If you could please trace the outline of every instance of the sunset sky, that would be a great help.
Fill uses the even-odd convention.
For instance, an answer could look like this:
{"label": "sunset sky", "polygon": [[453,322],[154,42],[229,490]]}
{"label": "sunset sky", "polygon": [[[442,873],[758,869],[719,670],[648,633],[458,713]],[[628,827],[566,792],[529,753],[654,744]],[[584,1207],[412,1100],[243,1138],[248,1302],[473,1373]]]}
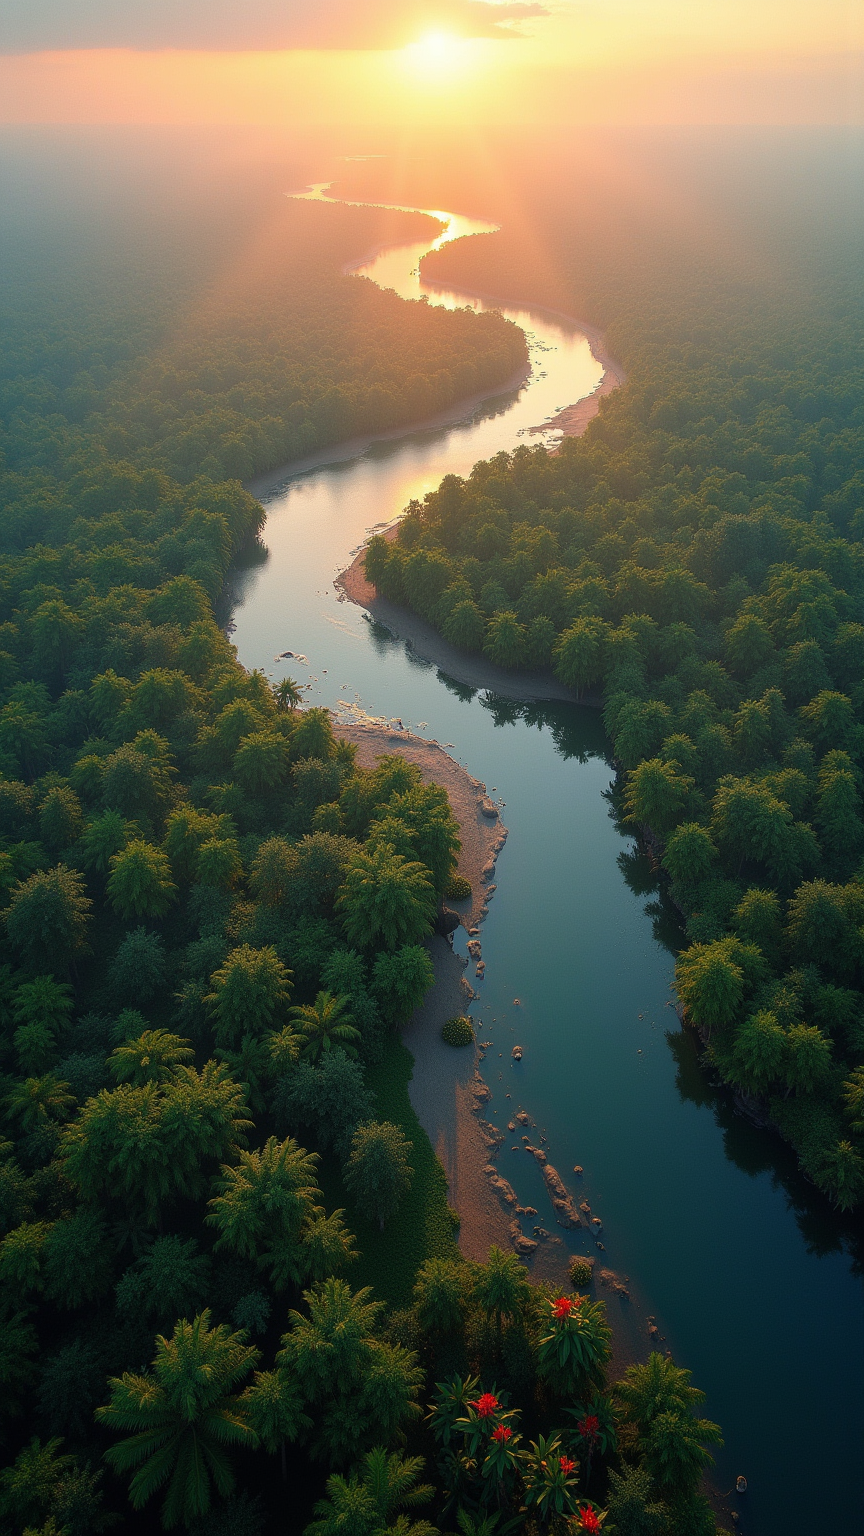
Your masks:
{"label": "sunset sky", "polygon": [[3,0],[0,9],[0,118],[6,122],[327,124],[607,122],[860,123],[864,118],[864,6],[854,0],[536,0],[244,0]]}

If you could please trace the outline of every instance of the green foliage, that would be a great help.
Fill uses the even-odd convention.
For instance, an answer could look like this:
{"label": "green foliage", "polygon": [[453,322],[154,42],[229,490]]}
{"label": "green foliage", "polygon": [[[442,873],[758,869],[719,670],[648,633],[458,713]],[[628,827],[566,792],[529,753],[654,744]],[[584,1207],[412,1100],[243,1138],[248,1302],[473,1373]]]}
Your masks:
{"label": "green foliage", "polygon": [[444,892],[445,899],[456,901],[463,901],[469,899],[472,893],[472,888],[469,881],[463,876],[456,874],[451,876]]}
{"label": "green foliage", "polygon": [[110,1402],[96,1411],[103,1424],[128,1437],[111,1446],[105,1456],[117,1472],[131,1474],[130,1499],[139,1510],[167,1483],[161,1522],[168,1529],[209,1513],[213,1489],[222,1499],[232,1492],[235,1481],[229,1451],[255,1445],[256,1438],[236,1389],[258,1360],[258,1351],[246,1345],[242,1334],[232,1333],[224,1324],[211,1328],[207,1309],[191,1321],[178,1321],[170,1338],[157,1337],[151,1372],[110,1379]]}
{"label": "green foliage", "polygon": [[405,945],[391,953],[384,952],[376,957],[372,971],[373,987],[385,1019],[394,1026],[406,1021],[421,1004],[434,981],[434,968],[428,949],[420,945]]}
{"label": "green foliage", "polygon": [[227,1248],[269,1272],[272,1283],[278,1290],[335,1272],[354,1256],[351,1236],[340,1221],[344,1212],[336,1211],[329,1218],[317,1202],[320,1197],[315,1171],[318,1159],[290,1139],[279,1144],[272,1136],[259,1152],[241,1152],[237,1166],[222,1168],[218,1194],[209,1202],[208,1222],[219,1230],[215,1249]]}
{"label": "green foliage", "polygon": [[28,969],[37,972],[48,959],[54,969],[62,971],[86,946],[87,924],[92,901],[85,895],[81,876],[61,864],[47,871],[34,873],[14,890],[4,918],[10,943]]}
{"label": "green foliage", "polygon": [[176,892],[167,856],[158,848],[141,840],[131,841],[110,859],[107,892],[114,910],[123,918],[144,917],[156,918],[165,914],[175,898]]}
{"label": "green foliage", "polygon": [[589,1286],[592,1282],[594,1265],[592,1260],[581,1255],[573,1255],[569,1262],[568,1271],[571,1282],[574,1288],[579,1289]]}
{"label": "green foliage", "polygon": [[411,1145],[399,1127],[388,1122],[367,1121],[356,1128],[351,1140],[351,1149],[345,1168],[345,1182],[350,1192],[360,1204],[370,1209],[383,1228],[388,1217],[393,1214],[402,1196],[410,1187],[413,1180],[413,1172],[410,1161]]}
{"label": "green foliage", "polygon": [[349,865],[344,888],[338,900],[348,941],[360,948],[369,948],[379,944],[388,949],[413,944],[431,930],[435,906],[435,895],[429,872],[421,862],[403,858],[386,842],[369,851],[356,854]]}
{"label": "green foliage", "polygon": [[461,1047],[472,1044],[474,1040],[474,1031],[470,1018],[460,1015],[456,1015],[447,1020],[441,1030],[442,1039],[448,1044],[455,1047]]}

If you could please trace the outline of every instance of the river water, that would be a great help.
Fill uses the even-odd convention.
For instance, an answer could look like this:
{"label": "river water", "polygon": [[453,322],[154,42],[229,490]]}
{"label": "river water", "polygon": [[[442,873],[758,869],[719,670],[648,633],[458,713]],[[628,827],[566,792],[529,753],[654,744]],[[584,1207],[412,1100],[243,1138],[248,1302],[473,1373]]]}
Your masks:
{"label": "river water", "polygon": [[[366,537],[450,473],[467,474],[475,462],[528,440],[526,431],[595,389],[604,372],[579,329],[536,311],[507,309],[529,338],[533,372],[522,390],[486,403],[455,424],[378,443],[352,458],[286,477],[265,496],[267,561],[237,577],[234,638],[243,664],[308,683],[308,701],[391,719],[442,743],[501,799],[510,835],[497,867],[498,888],[482,933],[486,973],[474,1011],[487,1038],[492,1118],[503,1127],[518,1099],[546,1132],[551,1160],[564,1175],[576,1163],[585,1169],[579,1192],[603,1220],[601,1263],[628,1277],[640,1311],[654,1316],[663,1342],[707,1393],[706,1413],[723,1426],[727,1447],[718,1454],[716,1485],[725,1491],[742,1471],[750,1481],[738,1528],[753,1536],[853,1536],[864,1528],[864,1311],[861,1286],[839,1225],[798,1174],[786,1149],[733,1116],[724,1094],[707,1083],[671,1006],[674,930],[630,841],[616,829],[607,796],[613,777],[599,714],[574,704],[520,705],[457,684],[335,593],[333,581]],[[409,299],[482,309],[481,301],[421,285],[417,267],[430,242],[386,249],[356,270]],[[543,1187],[534,1160],[511,1152],[509,1136],[498,1164],[523,1201],[544,1209]],[[495,227],[442,212],[445,228],[436,244]],[[628,1331],[628,1302],[608,1298],[612,1322]],[[526,1054],[517,1068],[508,1057],[517,1038]],[[570,1246],[586,1252],[587,1237],[574,1233]],[[304,195],[326,198],[326,183]]]}

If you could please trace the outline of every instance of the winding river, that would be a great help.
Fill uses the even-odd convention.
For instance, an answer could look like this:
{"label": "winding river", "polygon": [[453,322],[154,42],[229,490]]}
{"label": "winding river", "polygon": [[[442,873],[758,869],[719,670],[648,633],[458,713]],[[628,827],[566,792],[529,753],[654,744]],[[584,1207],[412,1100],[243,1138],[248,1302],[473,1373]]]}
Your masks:
{"label": "winding river", "polygon": [[[794,1167],[786,1148],[734,1116],[724,1093],[708,1084],[671,1006],[672,954],[662,941],[672,928],[631,841],[618,832],[606,797],[613,777],[599,713],[566,703],[521,705],[457,683],[351,604],[339,601],[332,582],[367,536],[450,473],[466,474],[475,462],[528,440],[526,431],[595,390],[604,372],[577,326],[538,311],[504,310],[528,335],[533,370],[523,388],[474,407],[459,419],[354,449],[332,450],[313,464],[290,467],[259,493],[267,509],[267,561],[237,577],[234,638],[243,664],[307,682],[309,701],[391,719],[441,742],[504,802],[509,838],[498,864],[496,894],[482,933],[486,974],[474,1012],[496,1045],[487,1053],[492,1118],[503,1127],[511,1111],[509,1049],[516,1038],[525,1047],[518,1096],[547,1134],[551,1158],[562,1172],[578,1163],[586,1170],[580,1193],[603,1219],[604,1263],[628,1277],[640,1312],[654,1317],[663,1342],[707,1392],[706,1412],[725,1428],[715,1481],[724,1492],[743,1471],[750,1490],[737,1504],[747,1536],[806,1536],[820,1530],[850,1536],[864,1529],[864,1306],[848,1237]],[[385,249],[356,270],[409,299],[425,294],[434,305],[483,307],[479,300],[422,285],[417,266],[429,243]],[[535,1160],[509,1156],[509,1137],[498,1162],[522,1201],[542,1207],[542,1186]],[[495,227],[441,212],[445,227],[437,243]],[[611,1320],[626,1330],[628,1302],[609,1296]],[[326,197],[325,183],[304,195]]]}

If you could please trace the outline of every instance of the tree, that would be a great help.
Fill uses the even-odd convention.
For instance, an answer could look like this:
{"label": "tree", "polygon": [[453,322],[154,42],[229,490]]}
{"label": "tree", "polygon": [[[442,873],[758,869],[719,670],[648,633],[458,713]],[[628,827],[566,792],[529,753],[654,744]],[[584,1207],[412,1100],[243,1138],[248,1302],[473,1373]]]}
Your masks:
{"label": "tree", "polygon": [[525,664],[526,632],[513,611],[499,611],[494,614],[487,625],[483,646],[483,652],[494,664],[503,668],[512,669]]}
{"label": "tree", "polygon": [[663,855],[663,862],[672,879],[678,886],[696,886],[711,875],[716,861],[716,850],[709,832],[697,823],[686,823],[675,827],[668,838]]}
{"label": "tree", "polygon": [[374,1111],[374,1100],[365,1083],[363,1071],[358,1061],[350,1060],[340,1048],[323,1055],[319,1066],[304,1061],[283,1078],[274,1095],[274,1110],[277,1126],[294,1132],[304,1127],[310,1132],[316,1144],[323,1149],[332,1146],[342,1155],[347,1154],[353,1133],[359,1123],[370,1118]]}
{"label": "tree", "polygon": [[236,782],[251,795],[268,794],[278,789],[286,780],[288,768],[288,744],[283,736],[276,731],[267,730],[255,732],[243,738],[238,746],[234,756],[233,771]]}
{"label": "tree", "polygon": [[859,1136],[864,1136],[864,1066],[858,1066],[853,1071],[848,1079],[844,1082],[843,1093],[846,1110],[853,1132]]}
{"label": "tree", "polygon": [[650,1354],[647,1362],[629,1366],[622,1380],[615,1385],[615,1394],[621,1403],[626,1419],[636,1427],[640,1434],[646,1433],[649,1426],[658,1415],[669,1411],[690,1412],[705,1400],[705,1393],[691,1384],[691,1372],[675,1365],[673,1360],[654,1351]]}
{"label": "tree", "polygon": [[53,1224],[45,1239],[41,1286],[47,1298],[58,1306],[74,1309],[99,1298],[110,1286],[112,1275],[112,1256],[108,1246],[104,1220],[96,1209],[83,1207],[72,1215],[64,1217]]}
{"label": "tree", "polygon": [[602,675],[603,646],[607,627],[600,621],[591,617],[583,617],[578,619],[560,635],[553,649],[554,670],[557,677],[580,697],[586,688],[599,681]]}
{"label": "tree", "polygon": [[302,688],[292,677],[284,677],[273,689],[277,710],[281,712],[288,712],[292,713],[302,705]]}
{"label": "tree", "polygon": [[667,1527],[668,1512],[665,1506],[656,1499],[651,1477],[644,1466],[632,1467],[624,1466],[620,1473],[610,1468],[609,1477],[608,1511],[616,1536],[660,1536]]}
{"label": "tree", "polygon": [[314,1063],[319,1061],[322,1055],[338,1047],[351,1057],[358,1055],[355,1042],[360,1039],[360,1032],[354,1026],[351,1013],[344,1013],[350,999],[344,996],[337,996],[323,989],[316,996],[314,1003],[291,1007],[290,1014],[295,1023],[297,1037],[300,1043],[302,1057]]}
{"label": "tree", "polygon": [[397,1025],[408,1019],[417,1007],[419,1007],[434,981],[434,968],[428,949],[420,945],[408,945],[389,953],[385,952],[376,956],[373,968],[373,986],[384,1016],[391,1025]]}
{"label": "tree", "polygon": [[788,1086],[796,1093],[817,1093],[831,1073],[832,1061],[832,1044],[816,1026],[798,1023],[792,1025],[787,1036],[788,1047],[785,1062],[785,1076]]}
{"label": "tree", "polygon": [[593,1303],[581,1296],[562,1296],[549,1302],[549,1312],[545,1320],[546,1331],[541,1336],[537,1350],[538,1372],[557,1391],[577,1396],[590,1386],[601,1386],[605,1378],[604,1371],[610,1355],[611,1330],[607,1325],[605,1307],[601,1302]]}
{"label": "tree", "polygon": [[784,1078],[789,1051],[789,1039],[771,1011],[763,1010],[748,1017],[737,1032],[733,1048],[732,1059],[734,1078],[750,1091],[761,1093]]}
{"label": "tree", "polygon": [[413,1180],[411,1161],[412,1146],[399,1127],[388,1122],[369,1121],[359,1126],[352,1137],[351,1150],[344,1172],[346,1186],[361,1205],[371,1209],[383,1230],[386,1219],[393,1214],[402,1196],[410,1187]]}
{"label": "tree", "polygon": [[210,1276],[210,1259],[201,1253],[196,1240],[175,1235],[158,1236],[146,1251],[121,1277],[116,1287],[117,1312],[131,1320],[150,1319],[159,1326],[165,1326],[178,1317],[195,1315],[206,1293]]}
{"label": "tree", "polygon": [[266,839],[260,844],[250,869],[250,886],[255,898],[275,907],[285,901],[297,877],[298,861],[296,849],[280,837]]}
{"label": "tree", "polygon": [[864,1200],[864,1159],[848,1139],[840,1139],[833,1145],[823,1149],[815,1160],[814,1172],[817,1184],[830,1196],[836,1208],[842,1211],[849,1211]]}
{"label": "tree", "polygon": [[206,1515],[212,1504],[211,1484],[222,1499],[233,1491],[234,1481],[229,1450],[255,1446],[257,1439],[236,1389],[257,1362],[259,1352],[246,1344],[242,1333],[231,1333],[226,1324],[211,1328],[208,1309],[191,1320],[178,1320],[170,1340],[158,1335],[151,1372],[110,1378],[110,1402],[95,1413],[101,1423],[128,1436],[107,1450],[106,1459],[119,1473],[131,1473],[130,1498],[134,1508],[140,1509],[167,1483],[161,1523],[168,1529]]}
{"label": "tree", "polygon": [[337,901],[349,941],[363,948],[371,948],[380,943],[390,950],[416,942],[431,930],[435,908],[435,894],[429,872],[421,863],[407,860],[396,854],[390,845],[384,844],[368,852],[364,850],[353,856],[348,869],[344,888]]}
{"label": "tree", "polygon": [[330,1277],[303,1294],[309,1313],[290,1312],[291,1329],[283,1338],[276,1368],[302,1383],[307,1404],[315,1408],[315,1434],[312,1444],[313,1454],[332,1464],[346,1463],[361,1449],[383,1439],[387,1442],[405,1422],[419,1415],[416,1400],[423,1378],[413,1353],[376,1337],[376,1329],[382,1303],[372,1301],[369,1287],[353,1293],[344,1281]]}
{"label": "tree", "polygon": [[133,840],[110,859],[107,893],[112,906],[122,918],[143,917],[156,918],[165,914],[177,895],[167,856],[161,849],[142,840]]}
{"label": "tree", "polygon": [[473,1297],[484,1311],[495,1323],[497,1346],[500,1353],[504,1317],[515,1317],[530,1295],[530,1286],[526,1272],[514,1254],[507,1254],[493,1244],[489,1251],[487,1262],[474,1271],[472,1289]]}
{"label": "tree", "polygon": [[78,838],[83,827],[83,815],[78,797],[70,787],[61,785],[49,790],[42,803],[39,816],[41,838],[46,847],[56,856],[69,849]]}
{"label": "tree", "polygon": [[126,934],[108,968],[108,982],[115,1002],[119,1004],[146,1003],[160,991],[166,980],[167,962],[164,942],[160,935],[139,926]]}
{"label": "tree", "polygon": [[67,1024],[72,1011],[73,1001],[72,989],[68,984],[59,982],[52,976],[43,974],[19,985],[15,993],[13,1005],[13,1015],[16,1023],[22,1025],[42,1023],[55,1035]]}
{"label": "tree", "polygon": [[99,876],[107,876],[112,858],[125,848],[129,832],[129,825],[119,811],[108,810],[91,819],[87,824],[79,840],[76,856],[86,869]]}
{"label": "tree", "polygon": [[62,1132],[61,1151],[67,1175],[87,1200],[109,1197],[140,1209],[155,1224],[161,1203],[178,1195],[200,1197],[206,1187],[208,1161],[225,1162],[228,1152],[241,1142],[250,1125],[241,1088],[231,1079],[224,1065],[210,1061],[198,1073],[190,1066],[178,1065],[170,1079],[162,1083],[124,1084],[112,1091],[102,1090]]}
{"label": "tree", "polygon": [[420,1331],[434,1338],[442,1338],[458,1333],[463,1327],[463,1266],[450,1260],[433,1257],[424,1261],[417,1273],[413,1293],[413,1307]]}
{"label": "tree", "polygon": [[709,1034],[716,1029],[725,1029],[733,1022],[741,1006],[744,995],[744,973],[734,957],[735,952],[727,939],[710,944],[693,944],[680,956],[676,965],[676,988],[684,1006],[698,1027],[705,1027]]}
{"label": "tree", "polygon": [[[207,1222],[218,1229],[216,1248],[227,1248],[269,1271],[272,1282],[278,1289],[317,1276],[316,1240],[326,1219],[316,1178],[317,1156],[307,1152],[291,1138],[281,1143],[271,1136],[260,1151],[241,1152],[237,1165],[222,1168],[217,1187],[220,1192],[210,1201]],[[344,1212],[338,1211],[330,1218],[327,1230],[328,1254],[334,1269],[354,1256],[351,1237],[340,1222]]]}
{"label": "tree", "polygon": [[782,946],[783,926],[781,903],[775,892],[751,886],[746,892],[733,913],[732,921],[736,932],[743,942],[755,945],[770,961],[778,958]]}
{"label": "tree", "polygon": [[245,943],[231,951],[224,963],[211,977],[212,991],[204,998],[216,1018],[216,1037],[219,1044],[231,1047],[243,1033],[260,1034],[275,1024],[290,995],[293,974],[285,967],[272,947],[256,948]]}
{"label": "tree", "polygon": [[625,797],[626,814],[635,822],[650,826],[660,837],[665,836],[674,826],[684,810],[694,785],[693,779],[677,772],[675,766],[658,758],[644,760],[629,775]]}
{"label": "tree", "polygon": [[816,880],[800,885],[788,905],[788,936],[796,954],[803,962],[829,967],[841,978],[854,974],[864,955],[860,928],[864,920],[864,890],[853,883],[845,887],[831,884],[823,880]]}
{"label": "tree", "polygon": [[[370,835],[377,842],[391,841],[404,856],[417,858],[431,872],[437,893],[442,895],[452,876],[461,844],[458,824],[453,814],[446,791],[440,785],[420,784],[391,797],[373,819]],[[399,845],[406,832],[409,838],[407,850]],[[396,835],[388,840],[386,828],[393,828]]]}
{"label": "tree", "polygon": [[35,873],[14,889],[5,917],[7,932],[11,944],[30,971],[43,970],[47,958],[55,970],[62,970],[86,948],[87,922],[92,903],[85,894],[81,876],[61,864],[52,869]]}
{"label": "tree", "polygon": [[483,643],[485,623],[482,611],[472,599],[464,599],[454,605],[444,622],[442,630],[445,639],[451,644],[465,651],[479,651]]}
{"label": "tree", "polygon": [[[327,1496],[315,1503],[315,1520],[306,1528],[305,1536],[380,1536],[384,1531],[393,1529],[390,1524],[399,1511],[414,1508],[429,1501],[435,1493],[431,1485],[417,1483],[425,1465],[421,1456],[407,1457],[400,1450],[389,1453],[382,1447],[376,1447],[364,1455],[360,1471],[352,1473],[349,1480],[333,1473],[326,1482]],[[402,1518],[396,1528],[402,1536],[437,1536],[437,1528],[426,1521],[410,1521]]]}
{"label": "tree", "polygon": [[743,614],[738,616],[727,632],[725,642],[725,648],[727,659],[733,671],[744,677],[748,677],[765,665],[775,652],[770,631],[764,620],[755,614]]}
{"label": "tree", "polygon": [[682,1494],[694,1493],[707,1467],[713,1460],[705,1444],[723,1445],[723,1441],[719,1426],[706,1419],[700,1419],[680,1410],[672,1409],[657,1414],[640,1438],[639,1443],[647,1467],[661,1493],[681,1498]]}
{"label": "tree", "polygon": [[170,1077],[176,1065],[194,1060],[194,1052],[185,1039],[161,1029],[145,1030],[141,1035],[118,1046],[111,1054],[108,1060],[109,1069],[116,1083],[129,1082],[139,1086],[149,1082],[160,1082]]}
{"label": "tree", "polygon": [[102,783],[103,803],[106,809],[115,810],[130,819],[153,823],[161,817],[171,798],[174,773],[170,763],[167,742],[153,731],[138,732],[133,742],[124,744],[106,758]]}
{"label": "tree", "polygon": [[4,1100],[6,1111],[10,1118],[18,1121],[25,1133],[37,1131],[49,1124],[58,1124],[68,1119],[75,1106],[75,1097],[69,1090],[68,1084],[59,1080],[50,1072],[38,1077],[31,1077],[17,1083]]}

